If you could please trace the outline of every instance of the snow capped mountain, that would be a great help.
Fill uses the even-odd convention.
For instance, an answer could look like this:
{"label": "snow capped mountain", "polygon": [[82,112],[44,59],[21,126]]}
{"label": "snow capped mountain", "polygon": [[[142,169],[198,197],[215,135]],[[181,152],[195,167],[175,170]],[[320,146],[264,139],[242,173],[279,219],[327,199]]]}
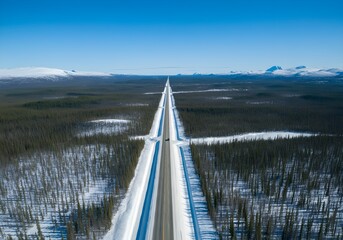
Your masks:
{"label": "snow capped mountain", "polygon": [[104,73],[98,72],[81,72],[73,70],[70,71],[66,70],[56,69],[52,68],[34,67],[28,67],[26,68],[22,68],[4,69],[0,69],[0,80],[3,79],[24,78],[44,78],[52,80],[63,77],[61,78],[76,76],[111,76],[111,74]]}
{"label": "snow capped mountain", "polygon": [[[114,75],[109,73],[95,72],[86,72],[71,70],[65,70],[52,68],[36,67],[26,67],[24,68],[0,69],[0,84],[23,83],[27,83],[36,82],[66,80],[73,77],[110,77]],[[271,67],[266,70],[252,71],[232,71],[219,75],[229,75],[233,77],[247,76],[266,77],[343,77],[343,69],[333,68],[326,69],[314,68],[309,68],[305,66],[299,66],[292,68],[283,69],[281,66],[276,65]],[[195,73],[194,75],[204,75],[199,73]],[[204,74],[206,75],[216,75],[214,74]]]}
{"label": "snow capped mountain", "polygon": [[230,71],[228,74],[232,76],[246,76],[244,75],[253,76],[258,76],[273,77],[277,76],[288,77],[343,77],[343,69],[334,68],[326,69],[312,68],[308,68],[305,66],[299,66],[292,68],[284,69],[280,66],[275,65],[271,67],[264,71]]}
{"label": "snow capped mountain", "polygon": [[266,73],[271,71],[267,71],[273,68],[272,74],[276,76],[281,76],[308,77],[332,77],[341,76],[342,74],[342,69],[326,69],[312,68],[308,68],[305,66],[299,66],[294,68],[282,69],[283,68],[276,69],[273,67],[266,70]]}
{"label": "snow capped mountain", "polygon": [[277,70],[281,70],[283,69],[279,66],[273,66],[271,67],[265,71],[268,72],[272,72],[270,73],[277,71]]}

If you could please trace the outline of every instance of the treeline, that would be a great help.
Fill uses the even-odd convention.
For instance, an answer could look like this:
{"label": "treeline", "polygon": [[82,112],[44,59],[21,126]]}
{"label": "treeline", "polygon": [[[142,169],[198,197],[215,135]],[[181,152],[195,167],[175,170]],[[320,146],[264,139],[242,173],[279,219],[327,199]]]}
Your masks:
{"label": "treeline", "polygon": [[255,239],[273,239],[277,238],[290,239],[314,238],[321,239],[325,237],[340,239],[343,235],[343,213],[342,209],[343,203],[343,137],[318,136],[317,137],[268,141],[235,142],[230,144],[196,145],[191,146],[192,155],[196,170],[199,175],[203,192],[206,198],[210,215],[222,239],[240,238]]}
{"label": "treeline", "polygon": [[290,129],[293,131],[323,133],[328,133],[332,134],[343,133],[343,127],[341,123],[343,120],[343,111],[335,109],[331,112],[324,108],[318,108],[315,106],[312,108],[301,106],[297,103],[291,105],[285,104],[273,104],[249,105],[245,103],[234,102],[226,105],[215,103],[209,104],[200,100],[196,100],[199,102],[195,105],[178,106],[178,110],[186,131],[190,137],[222,136],[250,132],[271,131],[280,130],[286,130]]}
{"label": "treeline", "polygon": [[95,105],[91,108],[61,108],[57,110],[53,108],[42,109],[36,110],[18,106],[9,106],[0,108],[0,164],[3,165],[7,163],[15,161],[21,154],[29,154],[43,150],[53,150],[58,147],[77,145],[81,138],[75,137],[83,123],[87,121],[99,118],[109,118],[117,116],[124,117],[132,121],[129,130],[126,132],[131,135],[141,135],[148,134],[150,129],[152,120],[158,104],[149,106],[108,106],[108,104],[103,103]]}
{"label": "treeline", "polygon": [[93,98],[95,97],[79,96],[81,97],[69,98],[65,98],[50,100],[44,100],[32,102],[27,103],[23,104],[23,107],[33,109],[37,109],[37,110],[41,109],[58,108],[77,108],[84,107],[91,104],[99,104],[100,102],[95,99]]}
{"label": "treeline", "polygon": [[269,81],[259,81],[255,79],[251,80],[247,79],[239,81],[229,80],[224,80],[220,77],[213,79],[206,81],[200,78],[196,85],[194,82],[187,83],[173,84],[173,91],[191,90],[189,91],[199,90],[218,89],[222,91],[178,94],[174,95],[179,113],[188,137],[198,137],[221,136],[250,132],[271,131],[289,130],[293,131],[310,132],[330,134],[343,134],[343,90],[343,83],[329,82],[326,84],[319,84],[314,81],[312,82],[281,80],[274,79]]}

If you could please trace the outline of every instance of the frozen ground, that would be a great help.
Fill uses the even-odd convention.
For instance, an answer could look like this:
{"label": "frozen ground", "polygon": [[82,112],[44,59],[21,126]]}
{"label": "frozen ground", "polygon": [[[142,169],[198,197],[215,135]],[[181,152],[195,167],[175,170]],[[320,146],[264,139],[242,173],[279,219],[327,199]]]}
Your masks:
{"label": "frozen ground", "polygon": [[[177,91],[172,93],[175,94],[183,94],[194,93],[198,93],[215,92],[233,92],[244,91],[248,91],[247,89],[243,89],[229,88],[224,88],[222,89],[210,89],[200,90],[184,91]],[[159,92],[146,92],[148,93],[144,93],[148,95],[155,94],[159,94]]]}
{"label": "frozen ground", "polygon": [[90,121],[92,123],[98,123],[113,124],[128,123],[130,122],[130,120],[120,119],[99,119]]}
{"label": "frozen ground", "polygon": [[130,120],[122,119],[96,119],[98,120],[93,120],[85,124],[84,128],[78,134],[78,136],[84,137],[85,136],[93,136],[101,134],[105,135],[118,134],[122,133],[128,130],[129,129],[129,125],[131,122]]}
{"label": "frozen ground", "polygon": [[79,76],[110,76],[110,74],[98,72],[91,72],[73,71],[58,69],[51,68],[37,67],[28,67],[24,68],[1,69],[0,70],[0,79],[17,78],[49,78],[53,79],[57,77]]}
{"label": "frozen ground", "polygon": [[[313,144],[315,138],[311,138],[306,144],[304,139],[298,141],[294,140],[283,140],[272,142],[250,142],[230,144],[224,146],[213,142],[208,145],[193,146],[194,155],[200,157],[196,160],[201,162],[202,169],[198,170],[205,180],[205,188],[210,198],[212,213],[212,218],[223,239],[231,238],[233,232],[237,239],[251,236],[255,240],[258,229],[262,230],[261,234],[265,237],[267,231],[271,239],[279,239],[283,238],[294,239],[341,239],[343,232],[343,210],[342,177],[341,173],[342,165],[342,149],[340,144],[328,144],[321,148]],[[297,145],[286,145],[286,141],[292,141]],[[319,136],[323,142],[324,137],[335,137],[333,136]],[[260,228],[253,224],[259,224]],[[337,141],[342,140],[336,137]]]}
{"label": "frozen ground", "polygon": [[222,89],[211,89],[201,90],[185,91],[177,91],[172,93],[175,94],[183,94],[194,93],[198,93],[215,92],[235,92],[244,91],[248,91],[247,89],[243,89],[229,88],[224,88]]}
{"label": "frozen ground", "polygon": [[[170,122],[173,122],[172,126],[176,134],[175,138],[178,140],[179,160],[181,162],[180,166],[183,172],[183,179],[188,197],[188,201],[186,202],[188,206],[188,213],[192,220],[193,235],[195,239],[217,239],[218,236],[211,220],[208,214],[208,212],[206,200],[201,189],[199,176],[196,174],[190,152],[189,142],[185,136],[184,129],[177,112],[175,104],[175,100],[173,96],[171,96],[171,100],[172,112],[171,117],[172,115],[174,119]],[[171,93],[173,94],[175,93],[170,91]]]}
{"label": "frozen ground", "polygon": [[230,100],[233,98],[231,97],[218,97],[213,99],[217,100]]}
{"label": "frozen ground", "polygon": [[224,143],[228,143],[236,141],[242,141],[263,140],[271,140],[283,138],[309,137],[314,136],[319,134],[309,133],[290,132],[286,131],[272,131],[270,132],[265,132],[249,133],[237,135],[221,137],[212,137],[198,138],[194,138],[190,139],[190,143],[195,144],[209,144]]}
{"label": "frozen ground", "polygon": [[56,153],[48,152],[34,155],[31,157],[19,160],[17,166],[11,165],[1,170],[0,189],[0,237],[4,237],[8,235],[15,237],[19,233],[27,234],[28,237],[32,238],[38,233],[37,224],[38,223],[44,236],[48,239],[61,239],[66,233],[66,223],[72,210],[76,207],[78,202],[88,204],[93,203],[98,204],[104,195],[111,194],[114,188],[115,182],[110,172],[110,168],[105,168],[108,163],[108,158],[116,159],[116,149],[110,146],[98,145],[89,145],[69,149]]}

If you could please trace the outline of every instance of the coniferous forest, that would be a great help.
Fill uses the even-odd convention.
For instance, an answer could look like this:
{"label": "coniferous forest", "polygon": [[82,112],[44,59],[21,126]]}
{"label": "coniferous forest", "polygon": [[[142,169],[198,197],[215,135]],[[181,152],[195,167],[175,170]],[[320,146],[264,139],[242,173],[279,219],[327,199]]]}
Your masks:
{"label": "coniferous forest", "polygon": [[[178,112],[188,138],[223,136],[254,132],[287,131],[315,134],[309,137],[269,140],[254,140],[221,144],[191,144],[191,152],[196,172],[200,178],[201,188],[206,199],[209,214],[221,239],[341,239],[343,235],[343,124],[343,85],[340,79],[282,78],[258,78],[206,75],[180,76],[170,78]],[[99,239],[111,227],[111,219],[126,193],[145,141],[129,138],[148,134],[154,117],[165,81],[165,77],[149,77],[121,76],[109,79],[94,78],[77,78],[69,82],[53,82],[28,85],[5,86],[0,92],[0,238],[37,239]]]}
{"label": "coniferous forest", "polygon": [[[261,79],[225,79],[225,77],[204,76],[198,79],[189,76],[188,82],[177,82],[173,88],[177,108],[187,136],[191,138],[221,136],[229,136],[243,133],[273,131],[290,131],[316,134],[314,136],[289,139],[237,141],[229,143],[191,144],[191,152],[195,168],[200,180],[201,188],[206,199],[210,216],[221,239],[341,239],[343,235],[343,128],[343,82],[330,79],[293,79],[289,78]],[[201,92],[206,89],[216,89],[213,91]]]}
{"label": "coniferous forest", "polygon": [[[111,227],[111,220],[121,201],[134,174],[135,168],[144,144],[144,140],[132,140],[129,136],[148,135],[161,95],[145,95],[146,91],[161,91],[165,82],[160,79],[137,78],[124,79],[74,79],[68,83],[60,82],[29,85],[4,86],[0,91],[0,239],[39,239],[98,239]],[[101,119],[115,119],[110,123],[102,122]]]}

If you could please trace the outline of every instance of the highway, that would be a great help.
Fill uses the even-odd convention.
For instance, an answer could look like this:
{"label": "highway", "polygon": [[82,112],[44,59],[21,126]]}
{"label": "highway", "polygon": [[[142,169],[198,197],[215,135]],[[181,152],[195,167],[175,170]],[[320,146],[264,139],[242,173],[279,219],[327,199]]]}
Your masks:
{"label": "highway", "polygon": [[166,100],[164,120],[163,130],[161,142],[161,151],[160,168],[160,172],[158,182],[158,190],[157,195],[155,217],[153,231],[153,239],[165,240],[174,239],[173,232],[173,220],[172,197],[171,179],[170,146],[169,136],[170,131],[169,120],[169,88],[167,88],[166,96]]}
{"label": "highway", "polygon": [[145,145],[139,160],[136,171],[135,176],[130,184],[129,190],[118,211],[114,217],[113,224],[109,232],[105,235],[104,240],[123,239],[132,239],[141,240],[152,239],[157,240],[190,239],[201,239],[199,227],[192,194],[192,190],[183,149],[179,144],[185,144],[179,134],[177,116],[173,104],[173,97],[168,78],[167,82],[160,101],[149,136],[145,141]]}

